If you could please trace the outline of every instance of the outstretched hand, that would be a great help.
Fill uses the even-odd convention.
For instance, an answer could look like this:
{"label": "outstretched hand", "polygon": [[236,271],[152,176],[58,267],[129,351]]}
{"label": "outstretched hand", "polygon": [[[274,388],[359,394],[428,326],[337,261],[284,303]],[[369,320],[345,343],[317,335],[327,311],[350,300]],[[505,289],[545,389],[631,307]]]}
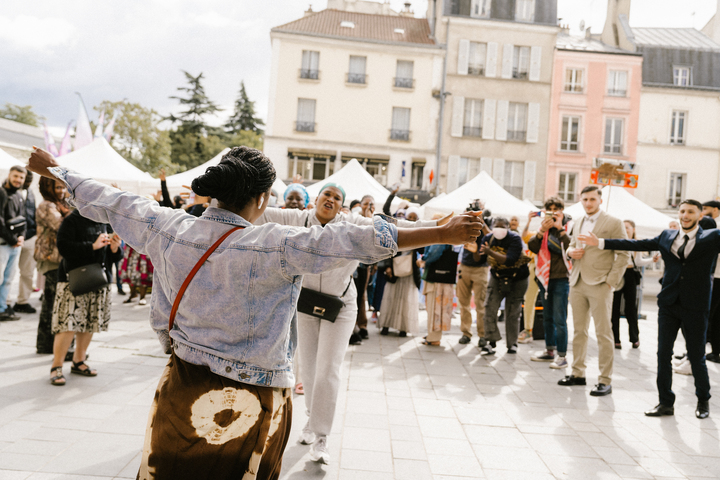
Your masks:
{"label": "outstretched hand", "polygon": [[466,244],[475,241],[478,237],[482,235],[482,229],[483,223],[479,218],[473,215],[462,214],[454,217],[447,222],[444,226],[443,239],[442,243],[456,245]]}
{"label": "outstretched hand", "polygon": [[599,240],[597,236],[592,232],[588,232],[590,233],[587,235],[580,235],[576,238],[580,241],[589,246],[598,246],[599,244]]}
{"label": "outstretched hand", "polygon": [[454,212],[451,212],[451,213],[442,218],[438,220],[437,221],[437,226],[443,226],[447,224],[454,215]]}
{"label": "outstretched hand", "polygon": [[490,250],[490,248],[487,242],[485,242],[480,246],[480,250],[479,251],[480,255],[487,255]]}
{"label": "outstretched hand", "polygon": [[33,146],[33,150],[28,162],[28,169],[37,174],[48,178],[55,179],[55,177],[49,172],[49,168],[55,167],[59,166],[54,157],[48,152],[42,149]]}

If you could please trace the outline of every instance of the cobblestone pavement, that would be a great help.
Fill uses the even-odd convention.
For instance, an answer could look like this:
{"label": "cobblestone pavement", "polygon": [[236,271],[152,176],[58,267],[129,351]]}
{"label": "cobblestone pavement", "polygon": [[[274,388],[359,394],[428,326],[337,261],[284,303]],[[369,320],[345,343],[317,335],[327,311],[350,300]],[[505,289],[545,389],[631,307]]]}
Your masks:
{"label": "cobblestone pavement", "polygon": [[[674,384],[677,397],[675,417],[645,418],[642,412],[658,402],[655,388],[656,316],[652,297],[644,297],[648,320],[641,320],[641,348],[634,351],[627,342],[616,354],[612,396],[598,398],[587,395],[591,387],[557,387],[556,382],[564,373],[548,368],[548,364],[529,361],[531,354],[543,348],[543,341],[521,346],[517,355],[506,354],[503,342],[495,356],[482,357],[476,345],[458,345],[460,320],[456,317],[440,348],[420,345],[421,335],[406,338],[382,337],[371,327],[370,340],[349,349],[342,369],[341,395],[333,432],[329,439],[331,465],[322,466],[309,462],[308,447],[295,443],[306,420],[302,395],[295,398],[293,431],[284,459],[282,479],[447,480],[465,478],[513,479],[720,478],[720,403],[715,396],[711,401],[711,417],[703,422],[693,417],[696,400],[691,377],[675,375]],[[0,479],[89,479],[136,478],[149,406],[160,374],[167,360],[147,322],[149,306],[122,305],[123,297],[115,296],[110,331],[96,335],[90,347],[89,364],[100,372],[96,378],[72,376],[66,363],[67,386],[58,388],[48,384],[51,356],[35,354],[36,315],[24,315],[20,321],[0,323]],[[594,383],[597,373],[597,349],[594,337],[590,340],[588,382]],[[718,392],[719,364],[708,363],[713,391]],[[37,293],[31,303],[39,308]],[[421,332],[426,314],[421,314]],[[679,342],[675,351],[685,351]]]}

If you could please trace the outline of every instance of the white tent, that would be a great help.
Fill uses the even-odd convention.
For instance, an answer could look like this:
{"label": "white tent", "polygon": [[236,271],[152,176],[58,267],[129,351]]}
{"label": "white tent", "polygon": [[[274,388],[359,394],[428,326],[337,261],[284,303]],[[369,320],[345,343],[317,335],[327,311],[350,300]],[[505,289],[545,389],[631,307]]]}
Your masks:
{"label": "white tent", "polygon": [[173,175],[166,178],[166,182],[169,188],[179,188],[185,185],[190,186],[192,181],[196,178],[204,174],[208,167],[217,165],[225,154],[231,150],[227,148],[206,162],[198,166],[184,172]]}
{"label": "white tent", "polygon": [[8,173],[11,167],[17,165],[26,165],[27,162],[19,160],[6,152],[0,149],[0,172],[4,173]]}
{"label": "white tent", "polygon": [[58,158],[57,161],[62,165],[101,182],[108,184],[116,183],[120,188],[134,193],[143,194],[155,193],[160,187],[160,182],[147,173],[139,169],[130,163],[114,150],[104,138],[100,137],[96,139],[90,144],[78,150]]}
{"label": "white tent", "polygon": [[438,196],[424,204],[424,218],[429,219],[435,214],[445,215],[453,212],[457,214],[465,211],[473,200],[478,198],[484,201],[486,208],[490,210],[493,216],[508,216],[517,215],[522,223],[526,222],[528,212],[532,210],[529,204],[517,198],[505,190],[484,171],[463,185],[442,197]]}
{"label": "white tent", "polygon": [[[343,168],[328,177],[324,180],[311,185],[307,188],[311,201],[314,202],[322,187],[327,183],[335,183],[343,187],[346,193],[345,205],[349,205],[352,200],[359,200],[365,195],[372,195],[375,202],[375,209],[376,213],[380,213],[385,202],[390,192],[384,187],[367,172],[356,159],[351,159]],[[393,203],[399,203],[402,199],[396,199]]]}
{"label": "white tent", "polygon": [[[603,203],[601,205],[602,210],[622,220],[633,220],[636,225],[636,235],[640,238],[648,238],[656,236],[662,231],[668,228],[669,224],[674,218],[662,213],[647,205],[628,192],[625,188],[616,186],[605,186],[602,190]],[[582,204],[579,202],[565,209],[576,221],[582,218],[585,214]]]}
{"label": "white tent", "polygon": [[[224,155],[231,150],[230,148],[226,148],[206,162],[198,166],[184,172],[167,177],[166,182],[169,189],[172,188],[178,189],[185,185],[190,186],[194,179],[204,174],[208,167],[218,165]],[[273,188],[278,194],[281,200],[284,192],[287,187],[285,183],[278,177],[274,183]]]}

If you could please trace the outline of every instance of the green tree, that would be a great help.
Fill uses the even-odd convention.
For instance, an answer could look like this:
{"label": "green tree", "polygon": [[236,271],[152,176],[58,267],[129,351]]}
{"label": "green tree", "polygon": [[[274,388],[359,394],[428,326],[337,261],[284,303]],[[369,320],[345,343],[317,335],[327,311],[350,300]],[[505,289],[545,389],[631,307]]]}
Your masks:
{"label": "green tree", "polygon": [[244,81],[241,80],[239,96],[235,102],[233,115],[228,120],[224,126],[227,132],[232,134],[236,134],[241,131],[250,131],[262,136],[264,132],[260,127],[265,125],[260,118],[256,117],[255,102],[250,100],[245,89]]}
{"label": "green tree", "polygon": [[0,118],[3,118],[17,122],[37,127],[39,126],[40,116],[34,112],[32,106],[20,106],[9,103],[6,103],[4,107],[0,107]]}
{"label": "green tree", "polygon": [[116,117],[111,144],[116,151],[135,166],[154,175],[162,168],[169,174],[175,173],[180,168],[171,162],[171,145],[170,136],[168,132],[159,128],[159,124],[163,119],[156,111],[144,107],[139,104],[124,100],[119,102],[104,101],[93,109],[97,111],[105,111],[106,125],[115,114]]}
{"label": "green tree", "polygon": [[203,74],[194,76],[183,70],[189,86],[178,87],[178,91],[184,92],[184,96],[170,96],[186,108],[176,115],[170,115],[165,118],[173,124],[179,123],[176,129],[170,132],[171,146],[171,160],[183,169],[189,169],[199,165],[211,158],[225,148],[228,137],[221,128],[208,125],[205,121],[206,115],[214,115],[221,110],[217,105],[209,99],[202,84]]}

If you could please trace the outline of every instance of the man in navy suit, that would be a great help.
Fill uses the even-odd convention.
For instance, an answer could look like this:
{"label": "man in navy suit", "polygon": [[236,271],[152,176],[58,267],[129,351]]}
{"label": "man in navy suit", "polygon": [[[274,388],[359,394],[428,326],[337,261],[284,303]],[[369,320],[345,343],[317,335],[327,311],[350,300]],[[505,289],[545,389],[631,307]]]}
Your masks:
{"label": "man in navy suit", "polygon": [[691,364],[698,400],[695,416],[702,419],[709,416],[710,385],[705,358],[706,335],[711,299],[713,276],[720,249],[720,229],[703,230],[698,224],[702,214],[702,206],[697,200],[686,200],[679,206],[679,218],[682,230],[666,230],[653,239],[639,240],[599,239],[591,233],[578,240],[602,249],[638,251],[660,251],[665,264],[665,269],[661,291],[658,296],[658,361],[657,384],[659,395],[659,404],[644,414],[648,416],[674,415],[675,395],[672,390],[672,360],[673,347],[678,331],[682,326],[685,338],[688,358]]}

